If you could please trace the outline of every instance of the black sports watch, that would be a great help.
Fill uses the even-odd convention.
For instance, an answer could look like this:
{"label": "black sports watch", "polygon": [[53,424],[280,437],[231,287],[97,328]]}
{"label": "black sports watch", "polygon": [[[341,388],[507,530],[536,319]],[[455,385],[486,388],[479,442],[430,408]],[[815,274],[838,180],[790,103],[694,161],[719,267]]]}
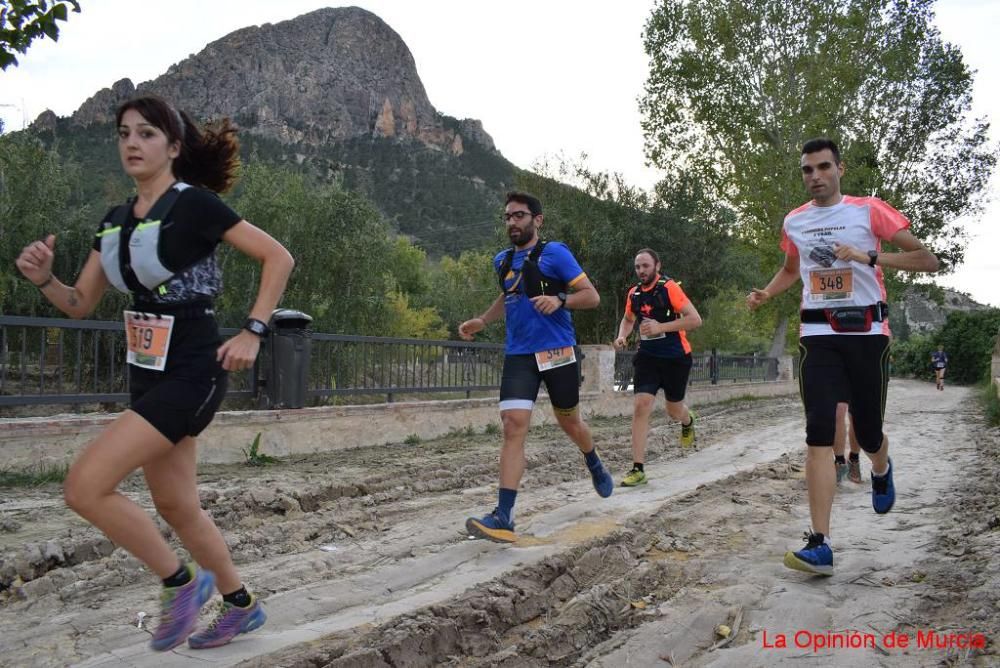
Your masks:
{"label": "black sports watch", "polygon": [[565,292],[560,292],[555,296],[559,299],[561,303],[561,307],[565,308],[566,307],[567,295]]}
{"label": "black sports watch", "polygon": [[879,254],[876,250],[869,250],[867,254],[869,258],[868,266],[874,268],[876,264]]}
{"label": "black sports watch", "polygon": [[262,339],[268,336],[270,330],[266,323],[260,320],[253,318],[248,318],[242,328],[256,335]]}

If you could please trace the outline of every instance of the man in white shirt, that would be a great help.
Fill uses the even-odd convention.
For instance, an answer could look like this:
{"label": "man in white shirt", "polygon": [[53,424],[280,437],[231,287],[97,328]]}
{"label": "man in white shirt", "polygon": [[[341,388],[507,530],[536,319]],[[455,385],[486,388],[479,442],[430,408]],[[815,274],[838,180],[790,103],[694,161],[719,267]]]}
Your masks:
{"label": "man in white shirt", "polygon": [[[780,247],[785,251],[784,264],[764,289],[753,289],[746,299],[751,310],[802,280],[800,344],[800,387],[806,415],[806,473],[812,529],[805,548],[785,554],[784,562],[787,567],[825,576],[833,574],[833,556],[829,541],[831,508],[836,487],[833,447],[838,401],[847,396],[858,442],[872,462],[872,506],[880,515],[891,511],[895,498],[892,463],[888,455],[889,443],[882,429],[887,384],[890,334],[882,266],[912,272],[935,272],[939,261],[908,231],[909,221],[899,212],[878,198],[842,195],[839,184],[845,168],[835,142],[819,137],[804,143],[800,163],[803,181],[813,199],[785,216]],[[881,241],[889,241],[901,252],[881,253]]]}

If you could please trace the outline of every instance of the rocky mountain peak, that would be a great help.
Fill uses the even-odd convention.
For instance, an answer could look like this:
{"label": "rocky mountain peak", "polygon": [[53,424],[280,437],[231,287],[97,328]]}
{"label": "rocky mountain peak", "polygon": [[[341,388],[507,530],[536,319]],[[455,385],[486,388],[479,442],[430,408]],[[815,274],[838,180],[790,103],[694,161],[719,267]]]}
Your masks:
{"label": "rocky mountain peak", "polygon": [[443,119],[429,100],[416,70],[414,59],[401,37],[374,13],[355,7],[320,9],[284,22],[243,28],[207,45],[203,50],[170,67],[164,75],[136,87],[126,78],[93,95],[73,115],[73,121],[82,125],[110,122],[117,105],[136,94],[155,93],[169,100],[199,119],[229,116],[248,131],[288,143],[319,144],[366,136],[413,139],[451,153],[460,153],[470,141],[494,151],[493,142],[478,120],[466,119],[454,127],[446,127]]}

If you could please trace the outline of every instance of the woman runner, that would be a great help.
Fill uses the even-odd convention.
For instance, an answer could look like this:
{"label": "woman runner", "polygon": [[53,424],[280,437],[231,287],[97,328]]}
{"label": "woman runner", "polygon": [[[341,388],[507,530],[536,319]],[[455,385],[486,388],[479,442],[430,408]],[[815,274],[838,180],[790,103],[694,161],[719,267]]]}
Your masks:
{"label": "woman runner", "polygon": [[[124,313],[128,346],[131,405],[86,447],[70,468],[63,493],[68,506],[137,558],[163,580],[162,613],[150,646],[164,652],[187,641],[192,648],[216,647],[261,626],[267,618],[259,601],[244,588],[221,532],[200,505],[196,484],[196,436],[209,425],[226,392],[227,372],[251,368],[267,330],[265,323],[281,296],[295,261],[280,243],[236,214],[216,195],[232,187],[239,165],[237,133],[227,119],[201,131],[188,116],[157,97],[142,97],[124,103],[116,113],[119,156],[124,170],[135,182],[137,196],[106,214],[90,253],[74,286],[65,285],[52,275],[55,235],[28,245],[15,262],[18,268],[55,306],[72,318],[84,318],[93,312],[109,285],[132,294],[132,307]],[[259,292],[243,331],[223,343],[214,317],[213,300],[222,290],[222,275],[214,250],[222,240],[262,264]],[[141,467],[157,511],[172,527],[195,563],[182,563],[148,514],[116,489],[121,481]],[[224,596],[219,614],[208,627],[193,635],[201,606],[210,598],[214,587]]]}

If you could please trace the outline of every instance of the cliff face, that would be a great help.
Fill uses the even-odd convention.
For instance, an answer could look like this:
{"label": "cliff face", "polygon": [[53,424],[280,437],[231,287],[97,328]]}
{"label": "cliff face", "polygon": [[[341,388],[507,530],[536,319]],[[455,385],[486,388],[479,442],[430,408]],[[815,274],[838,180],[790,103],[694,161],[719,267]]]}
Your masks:
{"label": "cliff face", "polygon": [[117,105],[136,94],[153,93],[163,96],[198,119],[229,116],[247,131],[288,144],[321,145],[361,137],[385,137],[414,140],[459,156],[470,141],[492,152],[497,149],[479,121],[468,119],[448,128],[427,97],[409,49],[397,33],[376,15],[356,7],[321,9],[284,22],[241,29],[209,44],[204,50],[172,66],[164,75],[136,87],[126,78],[92,96],[71,117],[79,125],[110,122]]}
{"label": "cliff face", "polygon": [[968,295],[948,289],[943,289],[943,301],[939,303],[928,296],[922,291],[910,288],[903,293],[902,300],[897,303],[892,311],[894,319],[901,312],[906,322],[906,326],[911,334],[923,334],[937,331],[943,327],[949,313],[956,311],[970,312],[990,308],[972,300]]}

